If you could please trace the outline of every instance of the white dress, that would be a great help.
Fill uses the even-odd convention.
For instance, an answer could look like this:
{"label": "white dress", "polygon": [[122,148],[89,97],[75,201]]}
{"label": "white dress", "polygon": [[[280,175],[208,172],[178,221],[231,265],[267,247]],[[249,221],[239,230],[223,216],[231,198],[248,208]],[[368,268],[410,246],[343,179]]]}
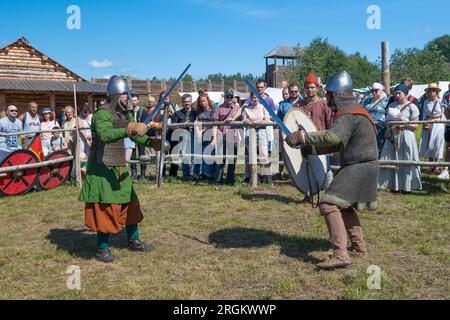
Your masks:
{"label": "white dress", "polygon": [[[440,123],[436,124],[432,124],[431,129],[423,129],[421,135],[419,156],[426,158],[442,159],[444,155],[444,147],[445,141],[444,137],[445,131],[445,123]],[[435,109],[434,107],[435,101],[431,101],[425,100],[424,105],[423,120],[427,120],[427,117],[438,117],[443,120],[446,120],[441,103],[438,100]]]}
{"label": "white dress", "polygon": [[[80,158],[82,158],[86,159],[89,157],[90,153],[90,149],[88,145],[88,142],[83,134],[80,134]],[[80,120],[80,128],[91,128],[92,115],[90,115],[86,118],[79,118]],[[91,130],[89,129],[85,129],[87,130],[82,130],[84,134],[89,135],[91,135]]]}
{"label": "white dress", "polygon": [[[390,137],[385,141],[380,158],[382,160],[406,160],[419,161],[418,149],[415,132],[403,126],[399,134],[396,128],[387,128],[390,132]],[[422,189],[422,185],[421,181],[419,168],[415,166],[397,166],[396,170],[386,169],[381,169],[379,177],[379,187],[395,191],[410,191],[416,189]],[[416,105],[411,104],[402,111],[401,113],[406,120],[415,121],[419,120],[419,110]],[[394,108],[401,110],[403,107],[396,102],[389,105],[388,108]]]}

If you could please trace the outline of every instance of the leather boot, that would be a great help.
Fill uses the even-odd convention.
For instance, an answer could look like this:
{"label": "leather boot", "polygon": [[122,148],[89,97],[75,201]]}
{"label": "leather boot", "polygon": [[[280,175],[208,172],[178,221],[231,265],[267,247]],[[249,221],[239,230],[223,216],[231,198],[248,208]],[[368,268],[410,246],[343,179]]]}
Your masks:
{"label": "leather boot", "polygon": [[351,262],[350,258],[343,256],[339,256],[335,254],[332,255],[332,256],[324,261],[317,264],[317,268],[325,270],[332,270],[338,268],[344,268],[351,264]]}
{"label": "leather boot", "polygon": [[148,245],[142,241],[134,239],[128,241],[128,247],[130,251],[141,252],[148,252],[153,250],[154,248],[150,245]]}
{"label": "leather boot", "polygon": [[342,216],[347,233],[349,238],[351,242],[351,249],[350,249],[353,254],[357,253],[361,253],[360,257],[367,253],[367,249],[366,242],[364,241],[362,229],[360,221],[355,210],[352,207],[342,210]]}
{"label": "leather boot", "polygon": [[351,262],[347,250],[347,235],[345,226],[342,215],[341,209],[337,205],[330,203],[321,203],[319,207],[321,215],[325,217],[333,250],[333,254],[326,260],[316,265],[318,269],[331,270],[337,268],[342,268],[348,266]]}
{"label": "leather boot", "polygon": [[96,254],[96,259],[102,262],[106,263],[110,263],[116,260],[117,258],[111,254],[110,250],[108,249],[99,249]]}

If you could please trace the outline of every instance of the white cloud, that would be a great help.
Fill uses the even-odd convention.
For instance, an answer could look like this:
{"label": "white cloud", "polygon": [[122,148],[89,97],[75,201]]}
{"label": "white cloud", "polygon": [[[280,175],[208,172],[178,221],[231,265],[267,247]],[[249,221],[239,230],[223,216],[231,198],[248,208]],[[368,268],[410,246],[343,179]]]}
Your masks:
{"label": "white cloud", "polygon": [[132,68],[126,67],[121,69],[121,73],[127,73],[131,71],[131,69]]}
{"label": "white cloud", "polygon": [[110,79],[112,76],[109,74],[104,75],[102,78],[105,79]]}
{"label": "white cloud", "polygon": [[113,66],[113,64],[110,60],[106,59],[105,59],[102,61],[98,61],[94,59],[90,61],[89,62],[88,64],[93,68],[108,68]]}
{"label": "white cloud", "polygon": [[428,33],[432,32],[432,28],[430,26],[426,26],[428,27],[425,27],[424,31],[427,33]]}

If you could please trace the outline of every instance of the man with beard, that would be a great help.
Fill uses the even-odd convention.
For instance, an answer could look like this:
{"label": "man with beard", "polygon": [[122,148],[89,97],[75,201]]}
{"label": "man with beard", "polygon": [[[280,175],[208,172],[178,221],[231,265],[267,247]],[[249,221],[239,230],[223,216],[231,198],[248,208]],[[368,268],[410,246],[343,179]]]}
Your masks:
{"label": "man with beard", "polygon": [[306,93],[305,99],[303,101],[299,101],[294,107],[300,108],[303,111],[309,116],[319,131],[329,129],[331,126],[333,113],[331,109],[327,106],[326,100],[321,98],[318,96],[319,82],[318,78],[312,73],[305,80],[304,86]]}
{"label": "man with beard", "polygon": [[[119,233],[125,225],[128,241],[128,246],[131,251],[145,252],[152,250],[150,246],[139,240],[139,232],[138,225],[143,219],[139,201],[133,187],[132,180],[127,169],[124,148],[124,139],[129,138],[135,143],[147,146],[152,146],[150,138],[146,134],[149,128],[146,124],[134,122],[132,112],[133,108],[128,87],[125,81],[114,75],[110,80],[107,88],[109,103],[101,106],[94,115],[91,128],[93,141],[91,154],[88,161],[87,172],[82,188],[79,200],[86,203],[85,208],[85,222],[90,230],[97,233],[97,240],[98,250],[95,258],[105,263],[114,261],[116,259],[109,250],[109,235]],[[150,122],[149,127],[158,126]]]}
{"label": "man with beard", "polygon": [[345,267],[351,263],[347,248],[347,233],[351,242],[351,251],[365,255],[367,251],[360,222],[356,211],[367,207],[372,210],[376,209],[377,201],[377,182],[379,171],[378,154],[376,138],[376,128],[373,120],[368,113],[355,99],[352,94],[353,84],[351,77],[347,72],[341,71],[334,75],[328,82],[326,86],[326,94],[327,104],[336,115],[330,129],[311,133],[300,130],[286,137],[286,142],[292,147],[300,146],[306,154],[325,154],[339,152],[342,167],[337,173],[333,181],[326,190],[319,206],[320,212],[325,218],[328,227],[333,253],[328,259],[318,264],[318,268],[327,270]]}

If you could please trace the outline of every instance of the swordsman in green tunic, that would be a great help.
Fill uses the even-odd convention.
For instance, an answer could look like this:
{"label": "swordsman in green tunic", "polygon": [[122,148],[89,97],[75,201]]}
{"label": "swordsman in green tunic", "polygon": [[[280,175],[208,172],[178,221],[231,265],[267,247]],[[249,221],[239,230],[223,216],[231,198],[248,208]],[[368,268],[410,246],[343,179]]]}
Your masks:
{"label": "swordsman in green tunic", "polygon": [[103,262],[111,262],[116,259],[111,253],[109,247],[109,235],[119,233],[125,227],[128,238],[128,246],[130,250],[144,252],[149,251],[153,248],[139,239],[139,230],[138,225],[143,219],[139,201],[133,187],[132,180],[127,170],[124,146],[124,138],[130,137],[135,143],[147,146],[156,147],[154,142],[146,134],[149,127],[155,127],[153,123],[149,125],[134,122],[131,112],[131,99],[129,89],[125,81],[114,75],[109,82],[107,87],[109,103],[99,108],[94,114],[91,128],[93,139],[91,155],[88,160],[87,173],[83,183],[79,200],[85,203],[85,223],[90,230],[97,233],[97,240],[98,250],[95,258]]}
{"label": "swordsman in green tunic", "polygon": [[350,239],[351,245],[350,250],[355,253],[366,254],[367,248],[364,240],[361,225],[356,210],[362,210],[363,208],[376,209],[377,199],[377,184],[379,171],[378,154],[375,123],[366,110],[357,102],[352,93],[353,85],[350,75],[343,70],[332,77],[326,85],[326,97],[328,105],[335,113],[335,118],[330,129],[312,133],[298,131],[286,137],[286,142],[292,147],[300,146],[308,154],[320,154],[339,153],[341,169],[337,173],[333,181],[327,189],[319,205],[320,213],[325,217],[333,250],[333,254],[326,260],[316,266],[322,269],[332,269],[347,266],[351,263],[347,247],[347,233]]}

